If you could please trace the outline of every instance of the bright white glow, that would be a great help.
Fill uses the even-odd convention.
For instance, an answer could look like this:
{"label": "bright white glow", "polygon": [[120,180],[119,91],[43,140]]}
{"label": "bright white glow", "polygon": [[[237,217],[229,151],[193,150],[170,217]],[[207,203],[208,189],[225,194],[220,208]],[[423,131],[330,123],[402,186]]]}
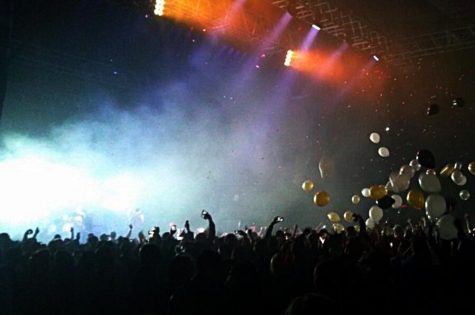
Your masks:
{"label": "bright white glow", "polygon": [[292,60],[294,57],[295,53],[294,51],[289,49],[287,52],[286,57],[284,63],[285,66],[289,67],[291,64]]}
{"label": "bright white glow", "polygon": [[380,60],[379,57],[378,57],[375,55],[373,55],[373,59],[376,61],[379,61]]}
{"label": "bright white glow", "polygon": [[155,3],[154,10],[154,14],[159,16],[163,16],[164,15],[165,5],[165,0],[156,0]]}
{"label": "bright white glow", "polygon": [[314,24],[313,23],[312,28],[313,28],[317,30],[320,30],[321,29],[318,25]]}

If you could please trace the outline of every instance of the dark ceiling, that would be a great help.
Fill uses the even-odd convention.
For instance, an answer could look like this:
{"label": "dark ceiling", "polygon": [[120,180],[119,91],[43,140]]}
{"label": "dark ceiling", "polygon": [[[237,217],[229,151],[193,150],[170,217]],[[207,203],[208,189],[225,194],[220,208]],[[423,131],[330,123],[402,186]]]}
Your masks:
{"label": "dark ceiling", "polygon": [[381,55],[389,63],[399,66],[410,66],[416,64],[419,58],[456,51],[475,49],[475,1],[465,0],[370,0],[362,1],[340,0],[272,0],[272,4],[291,11],[296,16],[306,21],[319,24],[324,30],[362,50]]}

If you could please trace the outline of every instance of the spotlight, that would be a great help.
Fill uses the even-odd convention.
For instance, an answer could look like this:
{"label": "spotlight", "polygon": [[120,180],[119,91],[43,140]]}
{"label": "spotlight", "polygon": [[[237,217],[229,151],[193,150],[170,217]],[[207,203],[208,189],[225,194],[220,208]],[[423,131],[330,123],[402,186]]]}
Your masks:
{"label": "spotlight", "polygon": [[312,28],[316,29],[317,30],[321,30],[321,29],[318,25],[314,24],[312,24]]}
{"label": "spotlight", "polygon": [[451,104],[453,108],[458,107],[463,107],[464,105],[464,100],[461,98],[453,98],[451,102]]}
{"label": "spotlight", "polygon": [[290,48],[287,52],[286,57],[284,63],[285,66],[289,67],[291,64],[293,58],[295,54],[296,53],[292,50]]}
{"label": "spotlight", "polygon": [[378,62],[380,60],[378,56],[374,55],[371,57],[376,61]]}
{"label": "spotlight", "polygon": [[163,16],[164,15],[165,5],[165,0],[156,0],[155,3],[154,10],[154,14],[159,16]]}

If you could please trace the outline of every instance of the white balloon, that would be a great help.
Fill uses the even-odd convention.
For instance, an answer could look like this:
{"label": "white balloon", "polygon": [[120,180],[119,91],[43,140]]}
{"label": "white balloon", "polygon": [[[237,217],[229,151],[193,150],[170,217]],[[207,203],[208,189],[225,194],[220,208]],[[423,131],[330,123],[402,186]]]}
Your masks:
{"label": "white balloon", "polygon": [[417,171],[419,171],[421,168],[421,166],[417,160],[418,159],[414,159],[410,161],[409,165],[415,169]]}
{"label": "white balloon", "polygon": [[454,166],[456,170],[461,170],[463,166],[464,165],[460,162],[456,162]]}
{"label": "white balloon", "polygon": [[382,219],[383,215],[383,211],[379,206],[375,205],[374,205],[370,208],[369,213],[369,217],[376,223],[377,223]]}
{"label": "white balloon", "polygon": [[462,186],[466,184],[467,180],[466,176],[464,176],[462,172],[460,170],[456,170],[452,173],[451,177],[452,181],[456,184],[460,186]]}
{"label": "white balloon", "polygon": [[389,157],[390,153],[389,149],[386,147],[380,147],[378,150],[379,157],[380,156],[384,158]]}
{"label": "white balloon", "polygon": [[380,138],[381,138],[379,134],[375,132],[371,133],[369,138],[371,142],[376,144],[380,142]]}
{"label": "white balloon", "polygon": [[370,191],[369,188],[363,188],[361,192],[362,196],[366,197],[367,199],[370,195]]}
{"label": "white balloon", "polygon": [[458,232],[454,224],[454,218],[452,215],[448,214],[443,216],[436,222],[436,224],[439,229],[439,235],[441,239],[446,240],[452,240],[457,238]]}
{"label": "white balloon", "polygon": [[396,194],[392,195],[391,198],[395,200],[395,201],[392,206],[392,208],[396,209],[401,207],[403,201],[402,197]]}
{"label": "white balloon", "polygon": [[454,182],[461,178],[461,176],[464,174],[459,170],[454,170],[451,175],[451,178]]}
{"label": "white balloon", "polygon": [[365,223],[366,227],[372,229],[375,227],[375,222],[370,218],[368,218]]}
{"label": "white balloon", "polygon": [[470,197],[470,192],[467,190],[463,190],[461,191],[460,191],[459,195],[461,199],[465,201],[469,199]]}
{"label": "white balloon", "polygon": [[446,201],[444,197],[440,195],[432,194],[426,198],[425,203],[426,213],[428,217],[435,218],[442,216],[446,211],[447,207],[446,206]]}
{"label": "white balloon", "polygon": [[441,189],[441,184],[439,180],[436,175],[430,174],[421,174],[419,177],[419,184],[422,190],[426,192],[433,193],[439,192]]}

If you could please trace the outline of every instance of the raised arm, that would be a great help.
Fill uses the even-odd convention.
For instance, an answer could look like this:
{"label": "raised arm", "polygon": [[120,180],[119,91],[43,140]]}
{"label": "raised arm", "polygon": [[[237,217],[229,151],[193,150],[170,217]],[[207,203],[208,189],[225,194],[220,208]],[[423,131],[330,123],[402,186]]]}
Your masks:
{"label": "raised arm", "polygon": [[216,227],[211,215],[210,214],[210,213],[205,210],[203,210],[202,213],[202,218],[208,221],[208,239],[210,240],[214,240],[216,235]]}
{"label": "raised arm", "polygon": [[33,234],[33,230],[31,229],[27,229],[29,230],[26,230],[23,236],[23,240],[22,238],[23,242],[24,242],[28,240],[29,236]]}
{"label": "raised arm", "polygon": [[266,232],[264,238],[265,240],[269,240],[271,238],[273,230],[274,225],[278,223],[283,221],[283,217],[279,216],[276,216],[271,222],[266,230]]}
{"label": "raised arm", "polygon": [[131,235],[132,235],[133,225],[131,224],[128,225],[129,229],[126,235],[125,236],[126,239],[130,239]]}

